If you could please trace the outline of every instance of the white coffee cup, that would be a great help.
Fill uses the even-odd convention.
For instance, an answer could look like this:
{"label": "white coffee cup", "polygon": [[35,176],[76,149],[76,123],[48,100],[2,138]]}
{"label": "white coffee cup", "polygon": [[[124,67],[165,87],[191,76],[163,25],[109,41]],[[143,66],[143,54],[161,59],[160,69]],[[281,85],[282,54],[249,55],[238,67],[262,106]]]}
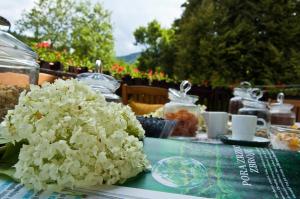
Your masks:
{"label": "white coffee cup", "polygon": [[243,140],[252,141],[254,138],[256,132],[257,126],[258,128],[257,122],[259,121],[263,123],[263,125],[259,125],[260,127],[264,127],[266,126],[266,122],[265,120],[261,118],[257,118],[257,116],[251,115],[232,115],[232,139],[237,140]]}
{"label": "white coffee cup", "polygon": [[212,139],[218,138],[218,136],[226,134],[228,130],[228,124],[227,126],[228,120],[228,113],[224,112],[204,112],[203,115],[206,123],[207,133],[207,137],[210,138],[214,138]]}

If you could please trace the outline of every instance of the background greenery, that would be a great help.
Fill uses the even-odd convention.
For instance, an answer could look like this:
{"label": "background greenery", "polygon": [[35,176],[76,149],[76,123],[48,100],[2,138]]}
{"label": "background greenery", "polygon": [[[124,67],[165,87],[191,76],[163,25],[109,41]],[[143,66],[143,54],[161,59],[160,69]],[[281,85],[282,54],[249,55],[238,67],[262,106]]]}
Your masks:
{"label": "background greenery", "polygon": [[[23,14],[22,19],[18,22],[16,35],[31,45],[41,58],[47,61],[60,61],[67,65],[93,67],[96,59],[101,59],[104,64],[106,70],[110,70],[113,74],[120,77],[127,74],[137,77],[146,77],[151,78],[153,73],[162,73],[177,82],[187,78],[195,84],[209,84],[213,86],[222,86],[235,85],[242,81],[249,81],[253,84],[275,85],[282,84],[300,84],[300,2],[296,0],[263,0],[259,1],[251,0],[247,1],[239,0],[187,0],[182,6],[184,10],[182,16],[175,20],[171,28],[162,27],[158,21],[150,21],[147,26],[138,27],[134,32],[135,44],[144,47],[137,61],[128,63],[119,60],[115,57],[113,49],[114,45],[109,11],[105,10],[100,3],[93,3],[89,0],[37,0],[33,9]],[[34,33],[33,38],[24,37],[27,30]],[[51,41],[48,46],[40,42]]]}
{"label": "background greenery", "polygon": [[[17,34],[21,35],[28,31],[32,31],[34,36],[30,39],[30,43],[35,50],[37,51],[41,58],[47,61],[58,61],[67,62],[71,65],[84,66],[93,66],[93,65],[97,59],[101,59],[104,66],[110,66],[113,62],[114,55],[113,46],[112,26],[110,19],[110,13],[102,7],[103,6],[99,3],[92,4],[90,0],[83,0],[79,1],[73,0],[37,0],[34,6],[30,11],[23,14],[22,19],[17,22]],[[37,45],[39,41],[40,43],[45,41],[49,41],[50,46]]]}
{"label": "background greenery", "polygon": [[296,0],[275,1],[269,0],[254,1],[232,0],[189,0],[183,5],[184,9],[182,17],[174,22],[173,27],[169,30],[163,29],[154,21],[149,23],[147,27],[139,27],[135,33],[136,43],[147,44],[148,46],[139,59],[142,68],[158,66],[163,66],[164,70],[175,79],[189,79],[195,83],[203,83],[208,81],[215,86],[222,86],[230,84],[235,84],[243,80],[247,80],[255,84],[279,84],[283,83],[288,84],[295,83],[299,84],[300,66],[300,34],[300,20],[299,16],[300,2]]}

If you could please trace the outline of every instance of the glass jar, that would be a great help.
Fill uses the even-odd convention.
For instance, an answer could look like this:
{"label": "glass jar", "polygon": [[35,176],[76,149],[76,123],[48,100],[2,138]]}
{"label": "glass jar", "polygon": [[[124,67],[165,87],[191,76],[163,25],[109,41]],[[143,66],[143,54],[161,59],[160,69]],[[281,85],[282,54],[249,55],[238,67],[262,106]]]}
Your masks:
{"label": "glass jar", "polygon": [[261,98],[263,94],[261,90],[257,88],[255,88],[248,91],[251,97],[251,99],[244,99],[243,102],[243,108],[240,108],[238,112],[238,114],[243,115],[254,115],[258,118],[264,119],[266,125],[263,124],[264,122],[259,121],[256,123],[260,126],[265,126],[265,128],[259,128],[259,130],[256,135],[262,136],[263,137],[267,137],[268,135],[269,128],[270,124],[270,112],[268,108],[267,103],[257,100]]}
{"label": "glass jar", "polygon": [[243,107],[242,99],[243,100],[245,98],[250,98],[248,91],[251,87],[251,84],[249,82],[245,82],[245,81],[240,83],[240,87],[234,88],[234,92],[233,93],[234,97],[231,98],[229,104],[229,110],[228,112],[232,114],[237,114],[239,109]]}
{"label": "glass jar", "polygon": [[294,124],[295,122],[295,113],[291,110],[293,109],[293,105],[289,104],[285,104],[283,103],[284,99],[284,95],[283,93],[279,93],[277,96],[277,103],[273,103],[269,105],[271,117],[271,124],[274,125],[286,125],[290,126]]}
{"label": "glass jar", "polygon": [[170,102],[164,105],[163,112],[164,110],[164,118],[170,120],[176,120],[177,122],[176,126],[171,136],[181,136],[190,137],[195,136],[198,129],[199,119],[199,107],[194,103],[198,100],[198,96],[188,95],[187,96],[187,92],[191,89],[191,83],[186,80],[181,83],[180,87],[180,91],[173,89],[169,89],[169,96]]}
{"label": "glass jar", "polygon": [[38,84],[39,66],[36,61],[37,57],[36,53],[32,51],[29,47],[8,33],[0,30],[0,121],[2,121],[8,110],[13,108],[18,102],[19,95],[24,89],[28,89],[29,84]]}
{"label": "glass jar", "polygon": [[112,102],[121,102],[121,100],[119,96],[115,94],[116,90],[120,87],[120,83],[114,78],[111,76],[103,74],[102,71],[101,61],[97,59],[95,67],[95,73],[83,73],[78,75],[77,78],[78,80],[83,82],[90,86],[91,88],[97,92],[101,92],[101,93],[105,98],[107,101]]}
{"label": "glass jar", "polygon": [[254,115],[265,120],[269,125],[270,121],[270,113],[265,102],[255,101],[247,100],[243,100],[243,103],[244,107],[240,109],[239,108],[238,114],[243,115]]}

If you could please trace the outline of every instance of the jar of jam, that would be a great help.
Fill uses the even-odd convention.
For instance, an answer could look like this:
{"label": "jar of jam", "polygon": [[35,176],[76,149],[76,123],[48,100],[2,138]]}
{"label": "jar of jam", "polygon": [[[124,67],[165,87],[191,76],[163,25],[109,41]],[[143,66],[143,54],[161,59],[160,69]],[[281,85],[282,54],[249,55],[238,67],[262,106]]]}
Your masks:
{"label": "jar of jam", "polygon": [[274,125],[286,125],[290,126],[294,124],[295,122],[295,113],[291,110],[293,109],[293,105],[289,104],[285,104],[283,103],[284,99],[284,93],[279,93],[277,96],[277,103],[273,103],[269,105],[270,109],[271,117],[271,124]]}
{"label": "jar of jam", "polygon": [[191,89],[191,83],[186,80],[181,83],[180,87],[180,91],[173,89],[169,89],[168,98],[169,96],[170,102],[165,104],[163,109],[164,113],[164,118],[170,120],[176,120],[177,122],[176,126],[171,136],[179,136],[192,137],[196,135],[196,131],[198,130],[199,116],[200,115],[198,106],[194,103],[198,100],[198,96],[188,95],[187,96],[187,92]]}
{"label": "jar of jam", "polygon": [[243,107],[242,99],[243,100],[245,98],[250,98],[248,91],[250,88],[251,90],[251,84],[248,82],[245,81],[240,83],[240,87],[234,88],[234,92],[233,93],[234,97],[231,98],[229,104],[229,108],[228,112],[232,114],[237,114],[239,109]]}

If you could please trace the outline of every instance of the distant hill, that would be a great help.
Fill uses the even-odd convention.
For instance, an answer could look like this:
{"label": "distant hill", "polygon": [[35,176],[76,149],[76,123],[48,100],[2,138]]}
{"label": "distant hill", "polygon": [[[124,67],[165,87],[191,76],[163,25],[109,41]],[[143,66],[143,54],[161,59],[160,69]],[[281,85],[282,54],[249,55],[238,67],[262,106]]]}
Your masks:
{"label": "distant hill", "polygon": [[128,55],[116,57],[119,59],[131,64],[132,63],[134,63],[139,57],[141,53],[142,52],[138,52],[136,53],[128,54]]}

